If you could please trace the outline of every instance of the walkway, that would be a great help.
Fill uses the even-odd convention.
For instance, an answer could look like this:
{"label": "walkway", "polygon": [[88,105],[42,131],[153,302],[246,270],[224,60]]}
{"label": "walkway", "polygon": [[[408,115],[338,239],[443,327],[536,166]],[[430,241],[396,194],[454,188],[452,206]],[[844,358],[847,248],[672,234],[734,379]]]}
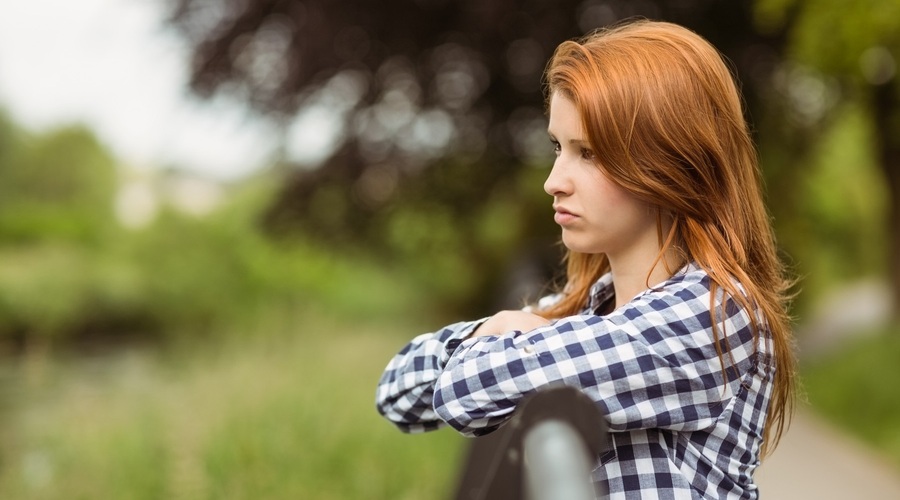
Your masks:
{"label": "walkway", "polygon": [[[763,500],[789,500],[900,499],[900,467],[889,463],[870,448],[827,423],[817,416],[812,408],[800,408],[795,415],[791,426],[772,456],[765,460],[755,476]],[[887,290],[882,283],[863,283],[844,289],[824,302],[814,321],[798,333],[800,356],[815,356],[833,349],[838,349],[849,333],[863,331],[885,319],[890,309]]]}
{"label": "walkway", "polygon": [[808,408],[802,408],[795,416],[791,427],[776,450],[761,466],[755,476],[762,500],[799,500],[900,499],[900,468],[888,463],[869,448],[842,433],[823,421]]}

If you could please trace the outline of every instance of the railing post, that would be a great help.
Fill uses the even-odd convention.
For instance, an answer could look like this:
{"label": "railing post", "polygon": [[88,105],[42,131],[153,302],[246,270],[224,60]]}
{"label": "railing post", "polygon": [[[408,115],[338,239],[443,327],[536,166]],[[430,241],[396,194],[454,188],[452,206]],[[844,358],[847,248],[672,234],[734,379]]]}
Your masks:
{"label": "railing post", "polygon": [[572,426],[565,422],[557,419],[551,419],[537,424],[528,432],[523,441],[524,453],[524,479],[526,487],[526,500],[595,500],[595,492],[591,480],[591,472],[593,465],[589,451],[581,438]]}
{"label": "railing post", "polygon": [[[590,473],[596,459],[607,447],[607,434],[605,420],[596,404],[579,390],[568,386],[557,386],[544,389],[527,397],[520,403],[515,415],[504,425],[492,433],[474,439],[463,467],[455,498],[459,500],[522,500],[529,494],[528,500],[542,500],[595,498],[605,492],[595,492]],[[564,484],[571,486],[575,496],[559,496]]]}

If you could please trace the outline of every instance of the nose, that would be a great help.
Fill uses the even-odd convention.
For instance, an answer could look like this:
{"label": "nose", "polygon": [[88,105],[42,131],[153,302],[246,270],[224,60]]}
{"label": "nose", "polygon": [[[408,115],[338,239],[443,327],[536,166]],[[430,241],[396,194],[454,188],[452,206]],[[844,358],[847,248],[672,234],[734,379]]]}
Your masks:
{"label": "nose", "polygon": [[572,193],[573,183],[565,168],[563,156],[558,156],[554,162],[553,166],[549,175],[544,184],[544,191],[551,196],[555,197],[568,195]]}

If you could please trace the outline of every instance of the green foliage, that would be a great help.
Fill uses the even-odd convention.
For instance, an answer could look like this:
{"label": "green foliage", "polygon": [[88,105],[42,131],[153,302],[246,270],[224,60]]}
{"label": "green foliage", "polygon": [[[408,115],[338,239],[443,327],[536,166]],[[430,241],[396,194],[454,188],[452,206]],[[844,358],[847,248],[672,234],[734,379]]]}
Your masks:
{"label": "green foliage", "polygon": [[69,241],[97,241],[113,224],[111,210],[116,178],[115,163],[112,157],[89,130],[80,126],[71,126],[36,135],[27,134],[5,121],[0,127],[0,143],[8,148],[0,156],[0,242]]}
{"label": "green foliage", "polygon": [[900,387],[896,382],[900,377],[900,326],[895,326],[882,331],[876,335],[867,336],[823,359],[818,359],[804,367],[802,371],[804,384],[809,400],[815,408],[846,430],[858,436],[876,448],[880,449],[900,466]]}
{"label": "green foliage", "polygon": [[396,259],[404,261],[404,266],[423,287],[427,286],[438,296],[460,298],[471,292],[475,281],[466,256],[471,255],[472,243],[461,237],[466,230],[460,226],[461,221],[452,217],[447,210],[439,206],[415,206],[396,209],[388,220],[387,239]]}
{"label": "green foliage", "polygon": [[[886,215],[889,196],[873,154],[871,122],[862,107],[849,103],[842,106],[811,151],[802,168],[803,175],[797,176],[790,185],[781,187],[780,191],[788,200],[772,200],[777,208],[786,202],[790,204],[786,217],[776,218],[776,226],[781,244],[792,257],[796,272],[802,276],[803,299],[807,303],[819,297],[827,290],[841,283],[884,272],[887,252],[884,231],[887,226]],[[764,160],[773,158],[771,154],[766,154]]]}
{"label": "green foliage", "polygon": [[892,198],[899,197],[890,180],[900,166],[890,163],[896,135],[886,125],[899,118],[888,97],[898,91],[897,66],[900,57],[900,3],[895,0],[870,0],[851,2],[836,0],[757,0],[754,5],[758,30],[784,38],[784,62],[771,83],[768,124],[760,133],[760,152],[771,190],[780,240],[803,279],[801,306],[815,301],[825,290],[842,282],[875,275],[890,276],[890,244],[889,234],[897,225],[896,214],[891,214]]}
{"label": "green foliage", "polygon": [[846,280],[862,274],[873,274],[884,270],[884,243],[882,235],[887,223],[885,219],[889,195],[873,154],[871,122],[862,108],[848,104],[839,113],[831,128],[825,132],[815,152],[813,171],[801,188],[807,201],[804,218],[813,222],[813,231],[822,246],[817,252],[824,258],[832,260],[823,269],[832,269],[833,279]]}
{"label": "green foliage", "polygon": [[790,12],[797,19],[789,34],[789,53],[794,60],[814,66],[825,73],[843,75],[859,79],[866,73],[866,51],[875,47],[882,47],[892,53],[896,62],[900,51],[900,3],[895,0],[869,0],[848,2],[844,0],[758,0],[756,4],[757,18],[760,27],[766,31],[781,28]]}
{"label": "green foliage", "polygon": [[373,391],[382,369],[404,339],[417,333],[409,322],[395,322],[384,328],[304,313],[291,316],[266,315],[252,335],[240,335],[242,340],[158,355],[146,352],[118,353],[103,360],[53,362],[47,367],[42,381],[33,380],[11,363],[3,363],[3,376],[20,383],[29,390],[6,395],[3,440],[0,450],[0,498],[34,499],[105,498],[349,499],[394,499],[444,498],[450,493],[460,464],[461,437],[449,430],[424,435],[406,436],[376,414]]}
{"label": "green foliage", "polygon": [[[476,210],[466,204],[459,205],[462,195],[453,200],[453,193],[465,190],[467,183],[478,182],[478,174],[471,171],[489,169],[486,165],[455,164],[452,158],[414,188],[409,188],[400,196],[401,200],[382,212],[377,223],[383,228],[384,242],[391,260],[407,274],[413,285],[427,291],[430,297],[456,314],[471,316],[488,313],[497,307],[501,284],[515,271],[516,259],[534,243],[542,249],[559,237],[559,230],[552,220],[552,199],[541,190],[549,168],[524,167],[514,171],[510,178],[497,185],[479,205]],[[434,198],[439,195],[444,197],[443,201]]]}
{"label": "green foliage", "polygon": [[140,269],[144,307],[166,325],[167,332],[177,334],[180,329],[214,333],[225,325],[254,320],[255,316],[273,308],[301,308],[313,305],[329,307],[337,313],[354,317],[388,316],[406,308],[412,299],[402,277],[390,276],[363,256],[353,256],[350,251],[339,254],[321,249],[302,241],[274,242],[254,225],[255,220],[246,214],[254,212],[246,207],[231,206],[208,219],[198,220],[170,213],[159,219],[154,226],[135,236],[128,249],[130,262]]}
{"label": "green foliage", "polygon": [[301,240],[275,242],[260,229],[259,216],[275,192],[274,178],[264,175],[230,188],[224,205],[206,217],[194,217],[167,206],[149,227],[129,231],[117,224],[112,213],[117,173],[113,159],[92,134],[82,127],[67,127],[45,134],[31,135],[0,119],[0,158],[0,342],[64,342],[77,335],[123,336],[137,334],[180,339],[186,331],[216,335],[224,325],[252,324],[256,315],[271,309],[327,307],[338,313],[356,317],[390,315],[413,300],[403,279],[391,276],[365,255],[338,254]]}
{"label": "green foliage", "polygon": [[0,323],[6,331],[24,329],[26,335],[42,337],[57,335],[75,318],[91,310],[92,300],[96,293],[104,290],[106,284],[94,279],[91,269],[99,265],[95,258],[77,248],[60,246],[42,246],[30,248],[8,248],[0,251]]}

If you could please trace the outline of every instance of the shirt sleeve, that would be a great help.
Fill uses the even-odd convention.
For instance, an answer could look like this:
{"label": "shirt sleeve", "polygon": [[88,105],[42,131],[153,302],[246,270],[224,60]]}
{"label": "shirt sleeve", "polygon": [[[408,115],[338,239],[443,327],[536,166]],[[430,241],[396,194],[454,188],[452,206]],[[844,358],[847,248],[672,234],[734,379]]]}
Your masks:
{"label": "shirt sleeve", "polygon": [[446,365],[450,353],[482,323],[488,318],[476,321],[456,323],[433,333],[428,333],[417,336],[393,357],[385,369],[376,389],[376,406],[379,412],[405,432],[414,433],[433,430],[446,425],[434,412],[433,404],[434,384]]}
{"label": "shirt sleeve", "polygon": [[[438,417],[466,435],[478,435],[488,432],[510,417],[519,401],[526,395],[545,385],[564,384],[577,387],[599,404],[613,432],[644,428],[668,428],[678,430],[695,430],[710,427],[723,412],[733,393],[732,384],[724,384],[724,374],[712,336],[708,294],[689,302],[669,301],[647,296],[608,316],[584,315],[568,317],[530,332],[513,332],[501,336],[464,340],[453,353],[436,382],[433,403]],[[745,347],[752,342],[747,315],[732,307],[722,324],[737,368],[747,369],[750,353]],[[731,383],[739,378],[735,370]]]}

